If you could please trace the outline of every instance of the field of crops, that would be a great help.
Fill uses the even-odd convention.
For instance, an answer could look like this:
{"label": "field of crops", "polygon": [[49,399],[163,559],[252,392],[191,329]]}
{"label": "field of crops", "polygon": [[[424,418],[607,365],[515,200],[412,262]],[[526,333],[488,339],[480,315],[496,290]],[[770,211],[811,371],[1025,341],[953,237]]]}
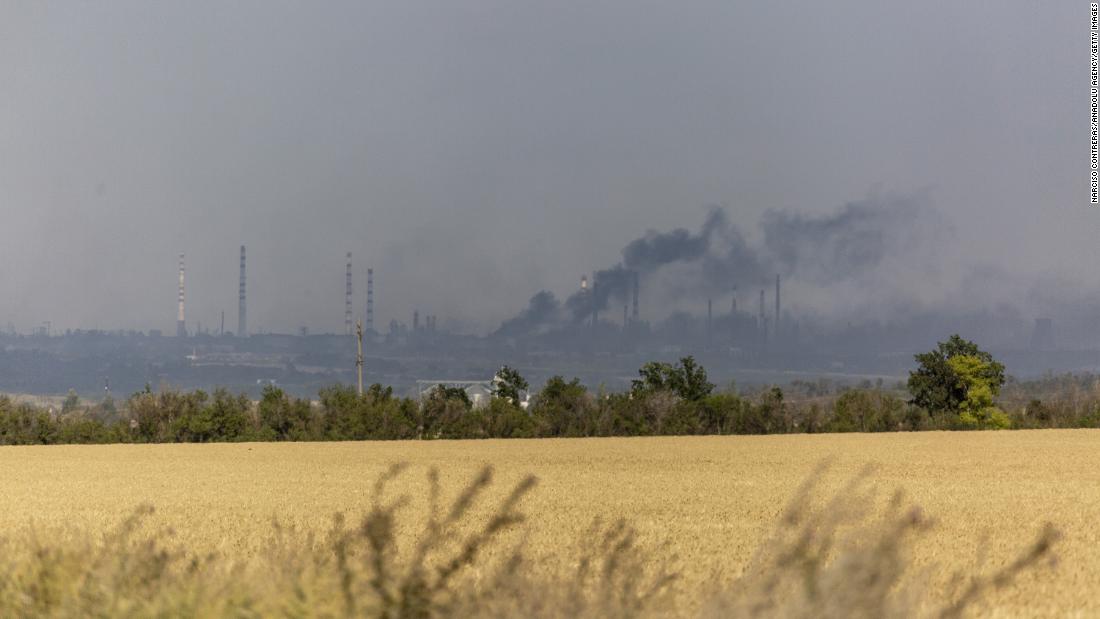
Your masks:
{"label": "field of crops", "polygon": [[[978,607],[980,614],[1039,615],[1077,611],[1100,614],[1100,431],[1020,431],[1000,432],[735,437],[296,444],[149,445],[0,447],[0,523],[9,538],[23,538],[31,522],[36,535],[59,530],[104,530],[119,523],[142,502],[156,506],[150,524],[174,529],[173,541],[192,552],[248,559],[271,537],[273,518],[300,529],[326,531],[336,511],[353,518],[368,509],[372,484],[391,462],[410,463],[388,492],[411,496],[407,521],[398,528],[411,538],[426,509],[429,467],[438,467],[444,500],[454,497],[486,463],[495,467],[496,480],[466,519],[477,523],[524,475],[534,474],[540,483],[523,501],[525,550],[545,570],[568,570],[572,548],[597,518],[609,521],[624,517],[638,531],[637,544],[655,559],[666,558],[682,576],[670,586],[678,609],[694,609],[709,592],[736,577],[771,530],[799,484],[827,457],[835,461],[820,483],[827,496],[870,462],[877,466],[873,478],[883,497],[900,488],[933,519],[933,526],[916,539],[910,551],[934,592],[947,594],[973,575],[991,572],[1015,558],[1048,520],[1063,533],[1055,548],[1058,565],[1032,568],[1007,587],[990,593]],[[520,535],[514,532],[487,553],[503,553]]]}

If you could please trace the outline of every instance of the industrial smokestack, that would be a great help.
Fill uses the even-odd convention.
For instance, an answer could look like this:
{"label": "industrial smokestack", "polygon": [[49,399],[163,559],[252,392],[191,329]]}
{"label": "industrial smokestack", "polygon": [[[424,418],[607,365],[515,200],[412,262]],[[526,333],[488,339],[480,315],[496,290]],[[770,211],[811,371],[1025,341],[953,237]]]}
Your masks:
{"label": "industrial smokestack", "polygon": [[240,264],[239,287],[239,299],[238,322],[237,337],[248,337],[247,325],[246,298],[246,250],[244,244],[240,248]]}
{"label": "industrial smokestack", "polygon": [[345,304],[345,335],[353,335],[352,293],[352,256],[351,252],[347,252],[346,257],[346,281]]}
{"label": "industrial smokestack", "polygon": [[367,274],[367,291],[366,314],[367,331],[373,331],[374,327],[373,304],[373,269],[368,267]]}
{"label": "industrial smokestack", "polygon": [[187,337],[185,322],[185,256],[182,252],[179,256],[178,287],[178,302],[177,325],[177,337]]}
{"label": "industrial smokestack", "polygon": [[591,308],[592,310],[592,327],[595,328],[598,323],[598,313],[599,309],[598,304],[598,298],[599,282],[594,273],[592,280]]}
{"label": "industrial smokestack", "polygon": [[736,315],[737,311],[737,287],[736,285],[732,287],[731,308],[731,316]]}
{"label": "industrial smokestack", "polygon": [[632,318],[634,323],[639,322],[639,305],[640,285],[639,274],[637,270],[633,270],[632,275],[633,292],[632,299]]}
{"label": "industrial smokestack", "polygon": [[775,314],[774,331],[777,337],[780,329],[781,314],[780,301],[780,275],[776,273],[775,284]]}

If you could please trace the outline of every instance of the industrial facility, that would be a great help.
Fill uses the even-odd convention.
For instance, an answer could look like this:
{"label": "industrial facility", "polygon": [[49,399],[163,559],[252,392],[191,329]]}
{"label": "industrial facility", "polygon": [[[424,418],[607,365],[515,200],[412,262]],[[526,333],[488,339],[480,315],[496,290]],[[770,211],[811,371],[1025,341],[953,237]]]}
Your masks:
{"label": "industrial facility", "polygon": [[[176,272],[177,302],[175,337],[164,337],[163,331],[60,331],[47,325],[21,335],[12,326],[0,334],[0,391],[62,392],[75,385],[90,391],[101,386],[105,378],[120,391],[135,391],[147,384],[205,388],[228,386],[252,392],[273,381],[293,392],[310,393],[333,382],[355,382],[357,322],[363,324],[362,358],[364,379],[418,392],[432,381],[422,382],[425,376],[450,376],[446,383],[474,389],[502,363],[525,368],[535,384],[555,374],[580,377],[589,384],[625,389],[642,363],[692,354],[705,363],[713,378],[747,383],[803,376],[904,376],[914,352],[956,330],[989,344],[1017,373],[1100,367],[1100,346],[1065,349],[1059,343],[1087,341],[1072,335],[1058,338],[1059,329],[1091,329],[1087,317],[1076,323],[1044,316],[1027,325],[1020,315],[980,313],[950,317],[917,315],[891,324],[866,323],[827,326],[806,315],[785,309],[782,273],[731,282],[695,301],[695,309],[664,312],[642,306],[661,292],[642,289],[655,281],[640,269],[618,267],[582,274],[578,287],[561,302],[549,291],[538,292],[524,309],[490,333],[479,335],[450,331],[435,312],[406,305],[407,321],[393,315],[381,330],[376,321],[375,268],[366,268],[364,303],[356,313],[355,269],[351,250],[343,253],[343,327],[328,332],[303,326],[293,335],[249,329],[246,246],[239,246],[237,331],[226,332],[223,310],[219,329],[204,329],[200,321],[188,324],[187,284],[204,298],[213,293],[200,278],[187,278],[186,253],[179,252]],[[274,282],[260,282],[263,288],[278,288]]]}

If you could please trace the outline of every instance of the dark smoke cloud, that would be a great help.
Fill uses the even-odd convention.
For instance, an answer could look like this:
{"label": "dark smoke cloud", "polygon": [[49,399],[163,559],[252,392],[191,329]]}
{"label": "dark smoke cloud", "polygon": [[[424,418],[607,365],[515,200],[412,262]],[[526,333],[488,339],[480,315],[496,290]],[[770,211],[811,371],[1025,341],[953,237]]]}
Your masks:
{"label": "dark smoke cloud", "polygon": [[643,237],[630,242],[622,251],[624,265],[626,269],[649,272],[672,262],[696,260],[704,256],[714,235],[730,228],[724,209],[715,208],[710,211],[698,235],[694,235],[683,227],[664,233],[649,231]]}
{"label": "dark smoke cloud", "polygon": [[770,259],[770,267],[775,271],[789,275],[811,277],[826,281],[837,281],[870,271],[877,267],[891,248],[897,249],[902,240],[898,235],[914,225],[924,209],[912,200],[895,199],[884,201],[865,201],[848,203],[835,214],[821,217],[809,217],[802,214],[771,210],[764,215],[761,225],[764,236],[764,245]]}
{"label": "dark smoke cloud", "polygon": [[568,299],[566,304],[575,321],[583,320],[589,316],[594,305],[601,312],[612,306],[613,301],[618,307],[629,302],[631,297],[634,277],[633,271],[620,264],[610,268],[596,271],[588,293],[576,292]]}
{"label": "dark smoke cloud", "polygon": [[561,320],[561,305],[553,293],[544,290],[537,293],[530,299],[527,307],[516,316],[504,322],[496,332],[498,336],[509,337],[538,334],[558,325]]}
{"label": "dark smoke cloud", "polygon": [[[814,287],[835,286],[873,286],[864,280],[878,272],[889,257],[901,253],[906,254],[932,236],[947,234],[924,195],[908,197],[874,197],[845,204],[833,213],[817,216],[781,210],[766,211],[758,223],[754,242],[732,221],[724,208],[711,209],[697,233],[681,227],[667,232],[650,231],[624,246],[620,263],[595,272],[588,292],[578,291],[567,298],[562,309],[549,291],[539,292],[520,315],[505,322],[497,333],[513,335],[545,329],[556,320],[568,319],[577,322],[590,319],[593,310],[601,312],[630,303],[635,272],[648,299],[662,296],[683,299],[703,299],[728,293],[734,285],[744,290],[769,285],[777,275]],[[661,277],[664,271],[675,271],[675,277]]]}

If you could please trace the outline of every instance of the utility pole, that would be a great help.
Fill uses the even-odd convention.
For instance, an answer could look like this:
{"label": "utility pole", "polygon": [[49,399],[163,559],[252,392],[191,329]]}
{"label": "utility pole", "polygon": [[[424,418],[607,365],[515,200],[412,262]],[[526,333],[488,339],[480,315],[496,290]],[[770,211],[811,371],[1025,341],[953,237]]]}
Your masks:
{"label": "utility pole", "polygon": [[361,398],[363,394],[363,380],[362,373],[364,360],[362,346],[363,334],[362,321],[357,319],[356,324],[357,348],[356,364],[357,372],[358,394]]}

